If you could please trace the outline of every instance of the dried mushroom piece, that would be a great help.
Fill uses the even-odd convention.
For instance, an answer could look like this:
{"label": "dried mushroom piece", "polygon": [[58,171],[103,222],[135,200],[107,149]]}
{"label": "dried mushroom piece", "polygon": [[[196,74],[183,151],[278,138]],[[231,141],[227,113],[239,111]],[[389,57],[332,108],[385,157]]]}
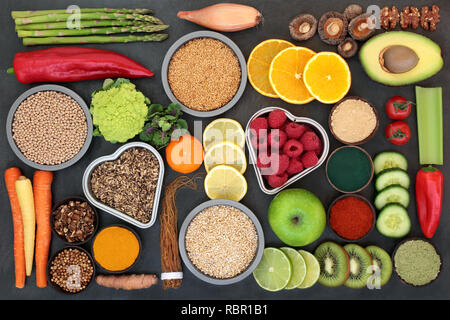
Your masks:
{"label": "dried mushroom piece", "polygon": [[360,5],[356,4],[352,4],[348,6],[347,7],[344,11],[344,15],[347,20],[349,21],[356,17],[357,16],[362,14],[363,13],[363,9]]}
{"label": "dried mushroom piece", "polygon": [[366,13],[358,16],[354,18],[350,21],[348,29],[351,36],[356,40],[362,41],[367,39],[374,34],[376,30],[375,31],[374,25],[371,20],[370,21],[372,15],[370,13]]}
{"label": "dried mushroom piece", "polygon": [[418,9],[418,8],[411,6],[410,7],[406,6],[400,14],[400,25],[402,29],[406,29],[410,27],[414,29],[417,29],[419,25],[420,21],[420,13]]}
{"label": "dried mushroom piece", "polygon": [[420,24],[422,28],[426,30],[435,31],[436,29],[436,24],[440,22],[440,15],[439,11],[440,11],[439,7],[437,5],[433,5],[430,10],[428,6],[425,6],[421,8]]}
{"label": "dried mushroom piece", "polygon": [[338,52],[342,57],[346,58],[350,58],[354,56],[357,53],[358,49],[358,45],[354,39],[349,37],[347,37],[344,41],[339,44],[337,48]]}
{"label": "dried mushroom piece", "polygon": [[303,41],[309,39],[314,36],[317,30],[317,19],[310,14],[301,14],[292,19],[289,25],[290,36],[295,40],[299,41]]}
{"label": "dried mushroom piece", "polygon": [[391,29],[395,29],[397,25],[400,21],[400,15],[397,7],[395,6],[394,5],[391,9],[387,6],[383,8],[382,9],[380,13],[380,23],[383,28],[387,30]]}
{"label": "dried mushroom piece", "polygon": [[323,14],[319,21],[318,29],[319,35],[322,41],[328,44],[337,45],[342,42],[345,38],[347,34],[348,23],[346,19],[342,13],[332,11],[327,13]]}
{"label": "dried mushroom piece", "polygon": [[152,213],[159,176],[159,162],[155,155],[147,149],[139,147],[135,147],[127,150],[117,159],[112,161],[107,161],[100,164],[93,170],[90,182],[91,189],[95,197],[101,202],[125,214],[142,223],[149,223]]}
{"label": "dried mushroom piece", "polygon": [[67,242],[72,243],[78,243],[83,242],[93,234],[95,230],[95,214],[91,206],[86,202],[72,200],[59,206],[53,213],[53,228],[57,234],[66,239]]}

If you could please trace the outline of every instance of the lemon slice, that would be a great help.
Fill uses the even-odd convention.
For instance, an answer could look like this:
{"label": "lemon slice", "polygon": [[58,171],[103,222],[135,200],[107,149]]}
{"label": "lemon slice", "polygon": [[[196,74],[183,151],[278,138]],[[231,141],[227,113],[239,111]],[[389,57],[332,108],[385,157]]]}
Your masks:
{"label": "lemon slice", "polygon": [[247,165],[246,156],[244,151],[236,144],[227,141],[223,141],[215,144],[210,147],[207,151],[204,158],[204,165],[207,172],[210,172],[210,170],[219,165],[227,165],[232,167],[242,174],[245,172]]}
{"label": "lemon slice", "polygon": [[204,182],[205,191],[207,195],[210,199],[228,199],[236,201],[240,201],[245,195],[247,191],[247,182],[245,178],[239,171],[234,168],[230,166],[224,165],[218,165],[212,169],[207,175]]}
{"label": "lemon slice", "polygon": [[245,145],[245,134],[243,129],[239,122],[235,120],[227,118],[221,118],[215,120],[208,124],[203,133],[203,144],[204,150],[209,149],[213,145],[220,142],[227,141],[231,142],[237,145],[243,149]]}
{"label": "lemon slice", "polygon": [[268,291],[279,291],[285,288],[288,284],[292,276],[292,264],[287,255],[279,249],[275,248],[265,248],[262,259],[256,269],[254,270],[253,275],[259,286]]}

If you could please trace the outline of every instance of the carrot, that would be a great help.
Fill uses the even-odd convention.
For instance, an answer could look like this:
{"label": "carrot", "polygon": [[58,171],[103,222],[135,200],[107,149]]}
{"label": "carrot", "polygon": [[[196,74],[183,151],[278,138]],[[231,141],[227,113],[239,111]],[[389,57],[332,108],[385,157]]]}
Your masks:
{"label": "carrot", "polygon": [[207,28],[223,32],[231,32],[238,31],[254,27],[260,23],[263,19],[261,13],[256,9],[250,6],[232,3],[221,3],[213,5],[201,9],[190,11],[179,11],[176,17],[187,20]]}
{"label": "carrot", "polygon": [[22,289],[25,285],[25,263],[24,240],[24,231],[21,211],[16,192],[15,184],[17,180],[21,175],[21,173],[19,169],[15,167],[11,167],[5,171],[4,176],[6,186],[9,197],[13,220],[14,242],[14,254],[15,276],[15,286]]}
{"label": "carrot", "polygon": [[40,170],[34,172],[33,181],[33,190],[35,211],[37,228],[36,235],[35,260],[36,266],[36,281],[37,287],[42,288],[47,286],[46,266],[47,266],[51,237],[50,217],[52,208],[52,202],[51,185],[53,180],[53,176],[52,172],[46,171],[38,171]]}
{"label": "carrot", "polygon": [[33,193],[32,185],[30,180],[23,176],[20,176],[16,182],[16,191],[19,204],[22,215],[22,218],[24,230],[24,243],[25,261],[26,275],[30,276],[32,270],[34,253],[35,231],[35,213]]}

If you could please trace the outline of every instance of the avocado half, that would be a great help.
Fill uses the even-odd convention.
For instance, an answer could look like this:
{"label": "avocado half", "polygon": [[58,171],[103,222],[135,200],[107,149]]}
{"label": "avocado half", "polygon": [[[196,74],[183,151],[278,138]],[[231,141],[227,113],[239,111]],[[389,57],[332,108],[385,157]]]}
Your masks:
{"label": "avocado half", "polygon": [[[441,54],[441,48],[434,42],[428,38],[422,35],[410,32],[402,31],[392,31],[383,33],[373,37],[367,41],[361,48],[359,54],[360,61],[367,75],[373,80],[386,85],[394,86],[398,86],[410,84],[424,80],[434,75],[442,69],[444,63]],[[386,49],[392,46],[403,46],[409,48],[415,52],[418,58],[417,65],[409,71],[402,73],[392,73],[382,66],[380,57]]]}

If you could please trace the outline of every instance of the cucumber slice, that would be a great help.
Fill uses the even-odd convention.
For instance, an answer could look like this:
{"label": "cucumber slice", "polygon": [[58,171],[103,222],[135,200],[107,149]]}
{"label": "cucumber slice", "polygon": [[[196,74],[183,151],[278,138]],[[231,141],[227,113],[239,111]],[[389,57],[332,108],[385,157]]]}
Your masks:
{"label": "cucumber slice", "polygon": [[387,169],[380,173],[377,177],[375,183],[376,191],[380,191],[392,185],[399,185],[407,189],[410,187],[410,178],[407,172],[403,170],[399,169]]}
{"label": "cucumber slice", "polygon": [[408,162],[406,158],[403,154],[396,152],[381,152],[375,157],[373,161],[375,174],[378,174],[386,169],[399,168],[407,172],[408,166]]}
{"label": "cucumber slice", "polygon": [[374,203],[377,210],[380,210],[390,203],[396,203],[401,204],[404,208],[408,207],[410,200],[410,195],[408,190],[400,186],[394,185],[395,186],[390,186],[380,191],[376,197]]}
{"label": "cucumber slice", "polygon": [[402,206],[398,204],[390,204],[385,207],[381,211],[378,216],[376,224],[377,230],[383,235],[389,237],[396,238],[400,238],[406,236],[409,232],[411,228],[411,221],[407,210]]}

